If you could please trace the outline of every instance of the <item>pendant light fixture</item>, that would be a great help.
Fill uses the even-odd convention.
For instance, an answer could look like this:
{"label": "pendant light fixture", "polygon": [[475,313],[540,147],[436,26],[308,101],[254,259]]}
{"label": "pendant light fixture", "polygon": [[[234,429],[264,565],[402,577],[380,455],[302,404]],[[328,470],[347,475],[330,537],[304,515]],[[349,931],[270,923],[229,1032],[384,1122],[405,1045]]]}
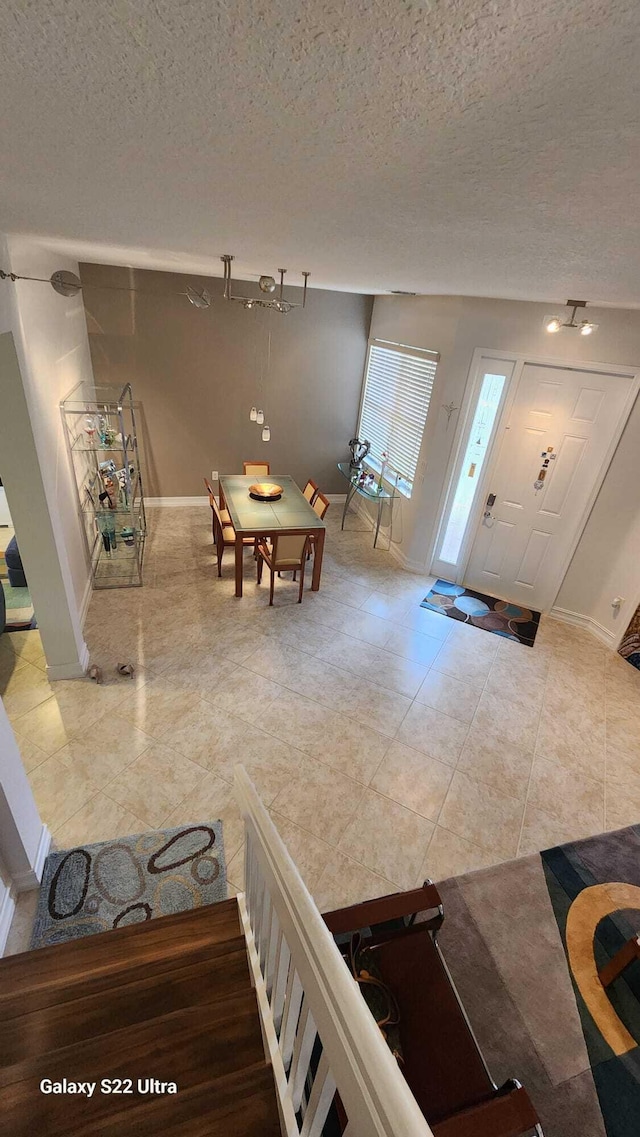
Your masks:
{"label": "pendant light fixture", "polygon": [[256,419],[258,425],[262,425],[264,422],[264,414],[262,409],[258,409]]}
{"label": "pendant light fixture", "polygon": [[579,322],[575,319],[578,308],[586,309],[587,301],[583,300],[572,300],[570,299],[566,302],[568,307],[572,308],[572,312],[568,319],[563,320],[561,316],[557,315],[547,315],[544,319],[544,326],[546,331],[552,334],[558,333],[564,328],[571,328],[579,330],[580,334],[584,336],[590,335],[600,326],[589,320],[585,319]]}
{"label": "pendant light fixture", "polygon": [[250,411],[250,421],[256,422],[257,420],[257,407],[253,406]]}
{"label": "pendant light fixture", "polygon": [[282,314],[287,314],[297,307],[305,308],[306,304],[308,277],[311,275],[309,271],[302,272],[303,280],[303,293],[301,306],[284,298],[284,277],[286,269],[278,269],[280,279],[277,287],[274,276],[263,274],[259,277],[258,286],[265,298],[231,294],[231,264],[234,255],[226,254],[221,256],[224,267],[224,284],[223,299],[231,301],[236,301],[242,303],[245,309],[250,310],[254,308],[265,308],[276,311]]}

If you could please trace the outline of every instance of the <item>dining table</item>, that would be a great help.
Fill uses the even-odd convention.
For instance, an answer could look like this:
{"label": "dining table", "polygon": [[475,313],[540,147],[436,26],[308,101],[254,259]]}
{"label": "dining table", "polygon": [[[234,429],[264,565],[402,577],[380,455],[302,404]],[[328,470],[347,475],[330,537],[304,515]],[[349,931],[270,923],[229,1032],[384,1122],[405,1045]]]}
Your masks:
{"label": "dining table", "polygon": [[254,475],[220,474],[219,481],[221,503],[228,510],[235,533],[235,597],[241,597],[243,589],[243,573],[244,537],[276,537],[280,535],[314,534],[314,553],[311,590],[318,591],[320,586],[326,527],[324,522],[315,512],[292,477],[288,475],[274,474],[262,479],[281,487],[282,492],[278,500],[257,500],[251,496],[250,489],[259,480]]}

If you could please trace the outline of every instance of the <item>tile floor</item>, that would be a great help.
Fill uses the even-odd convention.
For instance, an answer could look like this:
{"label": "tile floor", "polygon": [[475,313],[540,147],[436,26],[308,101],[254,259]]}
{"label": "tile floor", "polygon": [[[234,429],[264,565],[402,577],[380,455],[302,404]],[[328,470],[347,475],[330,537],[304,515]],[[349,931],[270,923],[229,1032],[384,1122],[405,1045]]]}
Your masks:
{"label": "tile floor", "polygon": [[[97,593],[93,598],[85,630],[93,661],[103,666],[106,682],[98,687],[89,680],[48,683],[37,631],[3,637],[0,643],[0,689],[18,739],[41,814],[61,847],[148,828],[223,818],[230,884],[242,886],[242,831],[231,788],[233,764],[244,762],[320,907],[327,908],[464,871],[640,820],[640,675],[584,632],[544,618],[533,650],[419,608],[432,580],[404,573],[385,551],[371,549],[371,533],[352,515],[343,534],[336,504],[326,516],[329,530],[321,592],[306,591],[300,607],[290,578],[277,581],[275,608],[269,609],[267,587],[256,587],[254,561],[246,554],[244,599],[233,597],[233,557],[227,553],[222,581],[214,569],[208,505],[196,508],[152,509],[144,588]],[[115,664],[125,660],[136,664],[134,681],[115,677]]]}

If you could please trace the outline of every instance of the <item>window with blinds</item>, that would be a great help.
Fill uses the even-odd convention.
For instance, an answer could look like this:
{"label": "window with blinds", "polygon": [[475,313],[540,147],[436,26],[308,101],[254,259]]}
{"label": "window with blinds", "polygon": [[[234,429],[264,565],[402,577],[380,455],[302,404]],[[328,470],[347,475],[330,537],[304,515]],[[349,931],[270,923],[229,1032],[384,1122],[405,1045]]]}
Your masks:
{"label": "window with blinds", "polygon": [[371,442],[371,456],[379,461],[383,453],[387,454],[389,463],[408,485],[408,497],[415,478],[418,458],[432,393],[439,353],[374,339],[369,348],[358,431],[358,438]]}

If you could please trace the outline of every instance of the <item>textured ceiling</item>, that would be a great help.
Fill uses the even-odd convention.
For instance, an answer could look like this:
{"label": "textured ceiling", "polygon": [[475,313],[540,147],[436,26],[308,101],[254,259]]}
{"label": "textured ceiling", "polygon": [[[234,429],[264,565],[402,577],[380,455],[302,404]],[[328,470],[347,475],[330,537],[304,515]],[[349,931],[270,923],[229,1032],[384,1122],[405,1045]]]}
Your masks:
{"label": "textured ceiling", "polygon": [[0,10],[0,68],[3,106],[0,139],[0,227],[8,232],[38,233],[85,259],[206,273],[220,272],[219,253],[235,252],[238,276],[288,266],[291,284],[308,268],[312,284],[368,291],[391,289],[560,301],[572,295],[612,304],[640,306],[639,0],[324,0],[4,0]]}

